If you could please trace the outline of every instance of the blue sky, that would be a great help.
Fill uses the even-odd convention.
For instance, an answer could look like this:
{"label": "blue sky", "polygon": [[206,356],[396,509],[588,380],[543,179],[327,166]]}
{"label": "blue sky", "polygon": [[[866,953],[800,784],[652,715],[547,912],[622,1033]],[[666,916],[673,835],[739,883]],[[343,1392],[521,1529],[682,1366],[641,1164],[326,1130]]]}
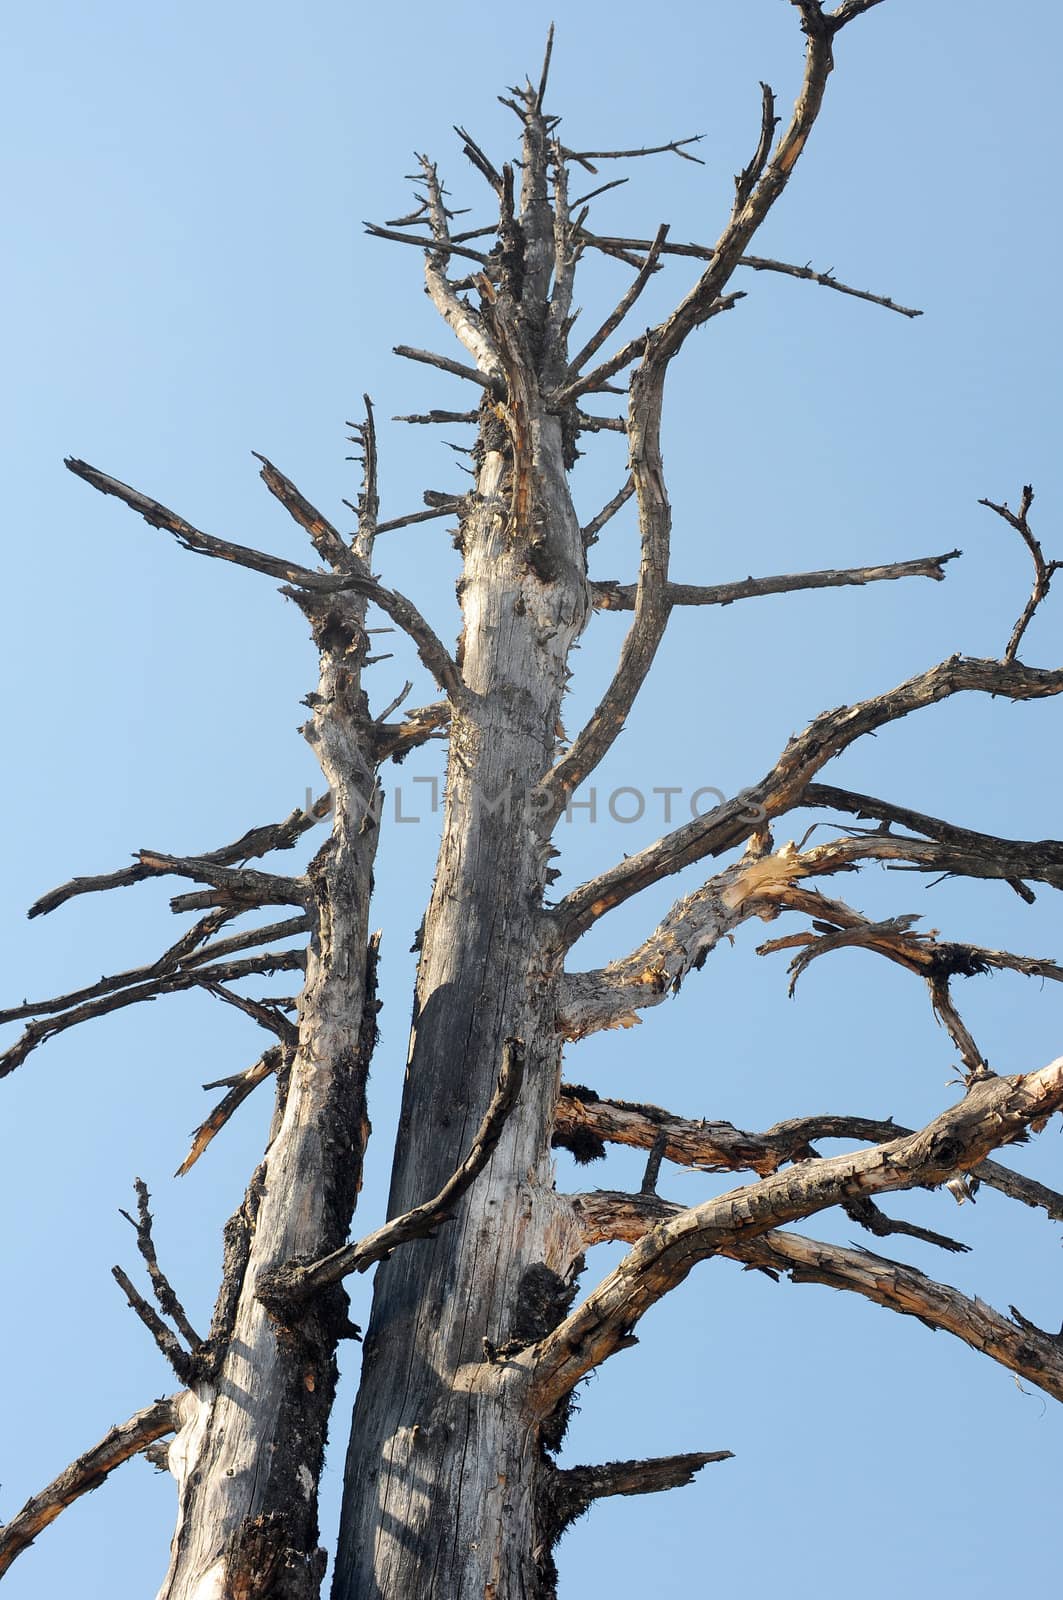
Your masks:
{"label": "blue sky", "polygon": [[[802,40],[783,0],[521,8],[348,5],[57,3],[4,12],[5,304],[6,581],[1,594],[5,744],[2,1002],[61,990],[153,957],[173,936],[165,886],[81,900],[27,925],[23,909],[55,881],[124,864],[133,849],[206,850],[291,810],[316,776],[297,727],[315,664],[298,615],[267,579],[191,557],[62,470],[64,454],[80,455],[230,538],[302,556],[298,532],[259,484],[251,450],[264,451],[337,518],[357,487],[343,425],[369,390],[380,416],[464,403],[458,382],[393,358],[394,343],[450,348],[421,291],[416,253],[365,238],[360,223],[406,211],[412,150],[435,156],[460,205],[485,201],[450,129],[459,121],[498,157],[510,149],[512,118],[494,96],[538,64],[550,15],[559,23],[550,97],[572,144],[605,148],[702,132],[704,167],[658,157],[597,205],[602,229],[711,240],[755,138],[761,77],[787,102],[799,80]],[[639,710],[599,777],[600,820],[561,824],[565,881],[576,882],[662,831],[658,809],[629,826],[609,821],[606,797],[620,785],[740,788],[818,711],[881,689],[950,653],[999,653],[1030,586],[1022,551],[976,499],[1016,499],[1029,480],[1046,553],[1060,556],[1058,223],[1052,155],[1063,21],[1043,2],[888,0],[843,36],[825,110],[798,174],[758,246],[926,309],[914,323],[808,285],[750,275],[748,299],[693,340],[673,373],[664,440],[676,525],[674,575],[689,582],[965,550],[947,580],[773,599],[677,617]],[[720,1261],[701,1268],[582,1395],[570,1461],[730,1447],[737,1456],[671,1496],[602,1504],[560,1546],[563,1594],[687,1595],[705,1586],[805,1593],[858,1566],[867,1600],[894,1594],[897,1570],[977,1596],[1048,1586],[1056,1560],[1027,1530],[1052,1525],[1063,1449],[1055,1407],[942,1335],[816,1287],[777,1286]],[[5,1274],[0,1519],[106,1429],[173,1383],[108,1274],[136,1253],[119,1215],[138,1173],[153,1189],[162,1257],[201,1322],[213,1301],[221,1231],[260,1149],[269,1106],[252,1102],[187,1179],[170,1178],[209,1102],[198,1085],[247,1064],[260,1048],[250,1023],[203,998],[177,997],[62,1036],[0,1086]],[[917,1122],[947,1103],[953,1056],[917,982],[853,952],[817,964],[788,1002],[782,958],[757,959],[752,928],[639,1027],[573,1048],[568,1074],[605,1092],[759,1129],[786,1115],[831,1110]],[[1058,835],[1063,705],[967,701],[938,708],[851,751],[827,779],[1021,838]],[[161,1580],[174,1507],[169,1482],[136,1461],[49,1531],[8,1576],[11,1600],[63,1593],[137,1600]],[[434,827],[395,822],[396,789],[422,815],[438,759],[423,753],[391,773],[374,924],[384,927],[383,1040],[372,1070],[373,1145],[358,1226],[379,1221],[410,1006],[412,940],[432,873]],[[960,1213],[947,1196],[904,1198],[893,1207],[976,1247],[959,1261],[917,1244],[900,1256],[1052,1328],[1063,1314],[1058,1228],[985,1192]],[[1028,908],[1002,885],[951,886],[869,871],[844,890],[868,912],[918,911],[949,935],[1044,956],[1059,953],[1058,914],[1047,890]],[[967,985],[964,1012],[994,1067],[1017,1072],[1060,1054],[1063,995],[1003,975]],[[453,637],[456,556],[431,523],[380,540],[378,569]],[[432,432],[382,424],[384,516],[416,509],[423,488],[459,489],[458,460]],[[591,966],[636,944],[690,876],[609,917],[576,953]],[[568,718],[571,733],[611,670],[625,619],[601,615],[584,638]],[[605,435],[578,467],[577,503],[592,513],[623,479],[622,444]],[[595,550],[595,576],[634,576],[633,519],[621,517]],[[349,1353],[322,1514],[330,1544],[356,1355]],[[1033,624],[1024,658],[1057,665],[1060,598]],[[637,1185],[641,1164],[620,1154],[563,1184]],[[622,267],[586,274],[587,326],[627,282]],[[1056,1127],[1015,1162],[1061,1185]],[[691,281],[681,262],[654,281],[645,316],[662,311]],[[721,1184],[667,1168],[661,1192],[694,1201]],[[373,683],[383,707],[411,667],[401,642]],[[845,1219],[808,1229],[848,1240]]]}

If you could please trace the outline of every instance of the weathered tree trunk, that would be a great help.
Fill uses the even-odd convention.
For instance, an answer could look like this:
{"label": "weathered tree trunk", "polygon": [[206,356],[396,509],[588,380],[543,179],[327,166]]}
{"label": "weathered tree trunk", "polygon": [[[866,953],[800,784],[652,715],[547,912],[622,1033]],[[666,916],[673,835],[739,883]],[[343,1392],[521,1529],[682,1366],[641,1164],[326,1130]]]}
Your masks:
{"label": "weathered tree trunk", "polygon": [[262,1275],[292,1261],[324,1255],[346,1240],[357,1195],[368,1131],[364,1090],[375,1035],[374,948],[368,941],[368,916],[377,833],[368,710],[360,682],[365,602],[342,596],[303,599],[323,656],[308,734],[333,794],[332,831],[305,878],[312,929],[296,1037],[284,1045],[272,1138],[241,1210],[229,1225],[223,1284],[209,1350],[194,1357],[194,1381],[177,1403],[181,1426],[168,1455],[179,1486],[178,1520],[160,1600],[221,1600],[270,1594],[277,1600],[311,1600],[319,1591],[326,1558],[318,1543],[317,1494],[337,1375],[335,1352],[338,1339],[350,1334],[345,1291],[336,1285],[288,1321],[271,1315],[256,1291]]}
{"label": "weathered tree trunk", "polygon": [[[458,1163],[490,1099],[499,1070],[501,1041],[514,1035],[526,1044],[525,1088],[489,1167],[438,1236],[406,1247],[380,1268],[353,1428],[335,1589],[337,1597],[530,1596],[541,1594],[536,1502],[541,1452],[538,1422],[528,1411],[525,1380],[489,1356],[496,1346],[541,1335],[552,1295],[559,1321],[581,1242],[567,1206],[553,1192],[549,1144],[561,1068],[555,984],[541,899],[549,855],[536,824],[539,785],[553,758],[568,650],[588,609],[582,537],[567,493],[559,421],[530,418],[531,478],[518,486],[512,448],[488,421],[474,510],[464,522],[464,674],[468,694],[453,723],[442,840],[434,889],[424,928],[412,1037],[390,1204],[392,1215],[408,1209],[434,1192]],[[531,564],[527,523],[514,525],[509,507],[522,486],[534,497],[543,577]]]}

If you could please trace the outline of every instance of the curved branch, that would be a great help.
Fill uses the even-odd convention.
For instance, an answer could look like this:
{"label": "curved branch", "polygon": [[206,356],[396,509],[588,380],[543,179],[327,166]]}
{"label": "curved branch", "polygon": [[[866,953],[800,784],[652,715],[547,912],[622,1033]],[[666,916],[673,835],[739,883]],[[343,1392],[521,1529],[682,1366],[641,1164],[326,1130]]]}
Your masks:
{"label": "curved branch", "polygon": [[1009,840],[968,829],[891,802],[830,785],[810,784],[804,791],[801,806],[845,811],[857,817],[880,821],[888,827],[894,823],[933,839],[971,857],[997,862],[1002,870],[997,875],[1004,877],[1027,900],[1033,895],[1023,889],[1022,879],[1028,876],[1063,888],[1063,842],[1052,840],[1029,841]]}
{"label": "curved branch", "polygon": [[[567,1040],[577,1040],[599,1030],[637,1025],[637,1011],[654,1006],[678,992],[689,971],[699,970],[717,944],[753,915],[770,920],[778,914],[777,907],[760,893],[774,881],[788,885],[795,869],[792,860],[783,852],[767,857],[748,851],[739,862],[713,877],[698,890],[675,903],[652,934],[630,953],[595,971],[562,974],[558,1000],[558,1025]],[[566,949],[584,929],[581,919],[566,920],[561,907],[555,915],[560,944]],[[746,892],[746,882],[755,883],[758,892]]]}
{"label": "curved branch", "polygon": [[[774,1277],[788,1276],[793,1283],[816,1283],[857,1294],[893,1311],[916,1317],[933,1331],[944,1330],[1059,1400],[1063,1400],[1063,1340],[1021,1321],[1009,1319],[982,1301],[932,1279],[915,1268],[865,1250],[837,1246],[788,1231],[770,1231],[756,1238],[739,1240],[720,1248],[719,1254]],[[570,1197],[588,1244],[620,1239],[636,1243],[667,1218],[682,1216],[683,1208],[652,1196],[595,1193]]]}
{"label": "curved branch", "polygon": [[[296,808],[281,822],[254,828],[230,845],[197,855],[196,859],[218,865],[230,865],[268,854],[275,850],[289,849],[327,814],[332,802],[327,792],[306,809]],[[107,874],[77,877],[41,896],[26,913],[31,918],[49,913],[76,896],[135,884],[168,872],[169,868],[154,868],[141,863]]]}
{"label": "curved branch", "polygon": [[57,1015],[44,1017],[30,1023],[16,1042],[0,1055],[0,1078],[5,1077],[23,1063],[31,1051],[48,1039],[81,1023],[143,1001],[151,1001],[162,995],[187,991],[198,987],[210,990],[248,976],[303,969],[305,962],[305,952],[297,950],[267,953],[246,959],[175,972],[147,982],[137,982],[127,989],[104,994],[99,998]]}
{"label": "curved branch", "polygon": [[178,1427],[175,1409],[176,1395],[157,1401],[111,1429],[100,1441],[76,1459],[42,1491],[30,1498],[18,1513],[0,1529],[0,1576],[7,1572],[13,1562],[60,1513],[82,1496],[98,1487],[115,1468]]}
{"label": "curved branch", "polygon": [[693,1208],[656,1226],[570,1316],[527,1356],[538,1400],[545,1415],[589,1370],[632,1341],[632,1329],[651,1306],[684,1279],[695,1263],[738,1243],[847,1200],[916,1187],[934,1187],[979,1164],[997,1146],[1019,1139],[1063,1106],[1063,1056],[1036,1072],[1009,1078],[990,1077],[970,1085],[964,1099],[917,1133],[868,1150],[801,1164]]}
{"label": "curved branch", "polygon": [[524,1044],[513,1037],[505,1042],[497,1087],[467,1155],[434,1198],[386,1223],[354,1244],[347,1245],[310,1264],[295,1263],[260,1275],[255,1289],[259,1297],[280,1320],[288,1320],[301,1302],[355,1272],[364,1272],[403,1243],[425,1237],[453,1215],[453,1207],[490,1160],[518,1096],[524,1073]]}
{"label": "curved branch", "polygon": [[[201,532],[159,503],[79,460],[67,459],[66,467],[104,493],[115,495],[152,525],[174,533],[184,547],[194,552],[224,559],[284,580],[286,587],[281,591],[298,602],[303,598],[300,591],[316,594],[336,594],[351,590],[377,603],[413,640],[423,663],[447,694],[458,695],[462,692],[461,676],[452,658],[416,607],[405,597],[382,586],[370,573],[328,576]],[[458,364],[434,357],[433,362],[453,370]],[[478,373],[472,374],[479,381],[490,383]],[[424,352],[411,352],[418,359],[424,358]],[[359,560],[352,551],[350,561]],[[411,353],[400,346],[399,353]]]}
{"label": "curved branch", "polygon": [[821,714],[800,734],[791,739],[774,767],[758,783],[666,835],[573,891],[558,907],[555,916],[567,926],[586,928],[604,913],[650,885],[692,863],[741,844],[769,820],[800,806],[808,782],[832,759],[864,735],[959,693],[978,692],[1021,700],[1051,697],[1063,692],[1063,672],[956,655],[878,696]]}
{"label": "curved branch", "polygon": [[[663,1156],[673,1163],[706,1172],[752,1170],[765,1177],[785,1164],[819,1157],[811,1145],[824,1138],[881,1144],[915,1132],[893,1121],[831,1114],[788,1119],[758,1134],[738,1129],[728,1122],[679,1118],[657,1106],[603,1098],[585,1086],[562,1085],[555,1121],[554,1146],[568,1149],[582,1165],[605,1156],[605,1143],[617,1143],[649,1151],[659,1147]],[[970,1178],[1034,1209],[1044,1210],[1049,1218],[1063,1222],[1063,1194],[994,1161],[988,1159],[970,1170]]]}
{"label": "curved branch", "polygon": [[113,495],[139,514],[152,526],[172,533],[186,550],[231,562],[293,584],[313,587],[318,575],[298,564],[204,533],[159,502],[77,458],[66,458],[64,464],[71,472],[105,495]]}
{"label": "curved branch", "polygon": [[1034,498],[1033,486],[1024,485],[1018,514],[1011,512],[1006,504],[999,505],[987,499],[981,499],[978,503],[992,510],[1018,532],[1029,552],[1034,566],[1034,583],[1030,597],[1015,624],[1004,654],[1004,660],[1011,663],[1015,658],[1024,634],[1038,607],[1047,596],[1053,575],[1063,567],[1063,560],[1046,561],[1040,543],[1033,533],[1028,522],[1028,514]]}

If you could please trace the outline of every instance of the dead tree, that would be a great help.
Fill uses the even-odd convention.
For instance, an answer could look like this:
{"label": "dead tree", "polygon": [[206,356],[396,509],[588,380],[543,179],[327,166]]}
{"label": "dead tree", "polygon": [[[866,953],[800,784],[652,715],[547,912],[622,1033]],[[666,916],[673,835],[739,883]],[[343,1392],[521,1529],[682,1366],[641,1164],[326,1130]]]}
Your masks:
{"label": "dead tree", "polygon": [[[147,1189],[138,1181],[134,1227],[155,1305],[120,1267],[114,1275],[172,1369],[178,1389],[109,1432],[0,1530],[0,1571],[65,1507],[134,1453],[161,1450],[177,1482],[177,1524],[160,1600],[307,1600],[322,1588],[316,1497],[342,1339],[353,1337],[343,1278],[378,1268],[352,1430],[333,1597],[545,1598],[556,1589],[552,1549],[565,1527],[597,1497],[673,1488],[728,1450],[564,1469],[554,1463],[578,1383],[635,1339],[639,1320],[699,1262],[719,1254],[772,1274],[847,1290],[950,1332],[1056,1398],[1063,1398],[1061,1337],[970,1298],[898,1261],[781,1230],[836,1206],[877,1238],[905,1232],[950,1248],[947,1237],[891,1218],[878,1201],[895,1191],[946,1186],[961,1199],[981,1183],[1059,1219],[1063,1198],[991,1159],[1063,1108],[1063,1057],[1014,1077],[994,1074],[956,1006],[955,980],[1003,969],[1060,980],[1063,966],[918,931],[906,911],[878,921],[824,889],[822,880],[877,860],[920,873],[1003,880],[1027,900],[1033,883],[1063,888],[1063,843],[998,838],[822,781],[827,764],[866,735],[960,693],[1030,700],[1063,692],[1063,671],[1022,662],[1023,632],[1061,563],[1043,557],[1024,488],[1018,511],[986,502],[1025,542],[1036,569],[1033,593],[999,660],[950,656],[891,689],[819,714],[742,791],[556,899],[553,834],[566,806],[621,736],[675,607],[721,605],[766,594],[921,577],[941,580],[955,551],[895,563],[697,586],[672,579],[660,426],[669,366],[694,332],[738,303],[747,271],[791,274],[912,318],[917,311],[809,268],[752,254],[758,230],[795,171],[824,99],[838,35],[879,0],[793,0],[806,41],[804,77],[787,120],[763,85],[757,138],[714,244],[598,234],[589,221],[602,163],[664,153],[696,161],[689,139],[623,152],[568,149],[546,104],[550,46],[540,76],[505,97],[520,126],[520,159],[499,165],[462,129],[460,143],[489,192],[491,220],[460,229],[434,162],[421,157],[412,212],[371,232],[423,254],[426,289],[465,357],[399,346],[396,353],[471,383],[467,405],[402,420],[476,424],[473,486],[385,524],[378,519],[377,440],[371,405],[355,430],[364,470],[354,535],[343,534],[265,459],[261,477],[308,537],[319,565],[297,564],[201,531],[153,499],[79,459],[69,469],[194,551],[276,578],[306,617],[321,658],[306,731],[329,787],[317,805],[204,854],[141,852],[135,866],[54,889],[29,914],[50,913],[74,896],[167,875],[187,882],[172,907],[196,920],[156,961],[2,1017],[26,1027],[0,1060],[4,1076],[53,1034],[120,1007],[194,987],[246,1012],[270,1037],[261,1058],[229,1079],[180,1170],[196,1162],[244,1098],[269,1080],[277,1098],[268,1146],[226,1231],[223,1276],[210,1329],[197,1333],[156,1257]],[[793,981],[816,957],[858,946],[919,976],[963,1063],[959,1095],[919,1131],[840,1112],[749,1133],[562,1084],[563,1047],[663,1003],[745,922],[799,919],[761,951],[791,950]],[[386,1226],[349,1244],[366,1140],[366,1079],[375,1036],[377,941],[369,934],[379,769],[432,738],[449,742],[439,866],[423,922],[405,1094]],[[453,519],[462,560],[460,641],[452,653],[415,606],[372,572],[376,534],[429,518]],[[707,874],[635,948],[596,970],[580,970],[577,941],[616,907],[696,862]],[[589,722],[569,742],[559,722],[575,645],[598,607],[633,613],[615,672]],[[371,657],[370,606],[408,638],[441,697],[415,710],[372,710],[363,677]],[[581,527],[569,487],[581,439],[603,431],[627,435],[628,472],[602,511]],[[552,1148],[592,1162],[613,1142],[647,1152],[640,1192],[558,1193]],[[631,285],[586,336],[574,335],[574,278],[589,252],[628,264]],[[642,552],[635,582],[591,583],[586,554],[628,500],[637,506]],[[643,289],[676,256],[701,274],[662,322],[625,336]],[[740,1176],[723,1197],[685,1208],[657,1195],[662,1162]],[[248,865],[298,842],[326,814],[329,838],[300,874]],[[606,1239],[632,1243],[619,1267],[592,1287],[580,1283],[586,1247]],[[246,979],[298,971],[299,999],[246,993]],[[785,837],[796,811],[823,813],[817,843]],[[820,1156],[816,1140],[849,1139],[856,1153]],[[267,918],[251,931],[226,925],[257,910]],[[588,174],[592,193],[570,198],[571,179]]]}

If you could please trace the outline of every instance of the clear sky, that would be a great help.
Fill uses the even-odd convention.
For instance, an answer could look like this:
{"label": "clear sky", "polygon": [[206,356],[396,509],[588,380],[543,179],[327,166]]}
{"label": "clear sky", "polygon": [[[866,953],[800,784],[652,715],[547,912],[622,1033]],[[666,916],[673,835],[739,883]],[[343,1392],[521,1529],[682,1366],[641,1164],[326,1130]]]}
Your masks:
{"label": "clear sky", "polygon": [[[413,150],[438,159],[457,203],[482,208],[485,194],[450,129],[458,121],[501,158],[514,130],[495,93],[538,65],[550,14],[559,22],[551,98],[571,144],[602,149],[704,132],[702,168],[666,156],[639,164],[594,213],[600,228],[711,240],[755,139],[761,77],[787,102],[799,80],[803,41],[783,0],[571,4],[378,6],[54,1],[0,17],[4,78],[5,511],[2,1003],[65,989],[152,958],[174,937],[165,885],[85,899],[27,925],[23,909],[53,882],[122,865],[137,847],[200,852],[292,810],[316,775],[297,728],[315,664],[299,618],[266,578],[195,559],[63,471],[63,454],[79,454],[227,537],[304,557],[299,533],[258,483],[252,449],[266,452],[330,515],[358,489],[343,428],[369,390],[380,416],[464,403],[459,383],[392,357],[394,343],[450,348],[421,291],[416,253],[365,238],[360,221],[403,214]],[[750,275],[748,299],[693,340],[674,373],[664,438],[676,524],[675,576],[691,582],[965,550],[947,579],[766,600],[678,617],[638,713],[598,779],[599,817],[562,824],[564,882],[579,881],[662,831],[661,801],[628,826],[609,820],[606,799],[618,786],[740,789],[818,711],[884,688],[950,653],[999,653],[1030,586],[1022,552],[977,498],[1012,499],[1032,480],[1046,553],[1063,556],[1055,121],[1063,21],[1046,0],[888,0],[843,36],[826,111],[760,248],[926,309],[914,322],[805,284]],[[565,1595],[807,1594],[857,1581],[863,1595],[1038,1592],[1059,1580],[1052,1547],[1063,1442],[1056,1406],[939,1333],[817,1287],[780,1286],[721,1261],[702,1267],[586,1389],[566,1452],[569,1462],[729,1447],[736,1457],[668,1496],[602,1504],[567,1536],[558,1553]],[[251,1103],[187,1179],[170,1179],[209,1101],[198,1085],[240,1069],[260,1050],[252,1024],[206,999],[180,996],[63,1035],[0,1086],[4,1263],[0,1520],[108,1427],[174,1384],[108,1273],[136,1261],[133,1235],[118,1215],[139,1173],[155,1193],[160,1251],[192,1314],[205,1324],[215,1289],[221,1229],[260,1150],[269,1105]],[[757,959],[750,927],[639,1028],[574,1047],[567,1073],[603,1092],[760,1129],[784,1116],[828,1110],[918,1122],[948,1103],[954,1056],[915,979],[855,952],[818,962],[788,1002],[783,958]],[[1018,838],[1060,835],[1062,702],[1019,706],[966,699],[868,740],[831,769],[831,779]],[[140,1600],[161,1581],[174,1511],[171,1482],[136,1460],[49,1530],[8,1576],[9,1599]],[[412,937],[427,893],[436,838],[427,801],[438,758],[422,753],[391,773],[374,923],[385,928],[383,1037],[372,1075],[373,1142],[358,1231],[379,1222],[409,1019]],[[960,1212],[947,1195],[901,1199],[892,1208],[973,1245],[962,1259],[916,1244],[895,1254],[1053,1329],[1063,1314],[1058,1227],[985,1191]],[[1048,890],[1026,907],[1003,885],[958,887],[867,871],[844,892],[873,913],[919,912],[948,935],[1058,958],[1059,914]],[[965,986],[964,1011],[993,1066],[1011,1072],[1042,1065],[1063,1049],[1063,995],[1001,975]],[[434,522],[380,540],[377,567],[453,638],[455,555]],[[461,489],[460,460],[434,434],[382,422],[384,515],[416,509],[423,488]],[[635,945],[691,877],[613,915],[577,953],[592,966]],[[585,638],[568,715],[571,733],[609,673],[626,621],[600,615]],[[607,434],[579,465],[579,507],[593,513],[624,477],[622,444]],[[322,1514],[330,1547],[357,1351],[348,1350]],[[628,517],[595,550],[596,576],[633,578],[636,551]],[[637,1185],[642,1163],[619,1154],[578,1176],[562,1158],[559,1184]],[[1026,660],[1058,665],[1062,594],[1030,629]],[[410,675],[431,696],[402,642],[373,675],[380,708]],[[1056,1126],[1014,1161],[1063,1187]],[[587,275],[587,326],[627,282],[621,267]],[[666,1166],[660,1191],[693,1202],[723,1185]],[[681,262],[653,283],[647,317],[692,281]],[[807,1231],[847,1241],[854,1225],[820,1218]]]}

